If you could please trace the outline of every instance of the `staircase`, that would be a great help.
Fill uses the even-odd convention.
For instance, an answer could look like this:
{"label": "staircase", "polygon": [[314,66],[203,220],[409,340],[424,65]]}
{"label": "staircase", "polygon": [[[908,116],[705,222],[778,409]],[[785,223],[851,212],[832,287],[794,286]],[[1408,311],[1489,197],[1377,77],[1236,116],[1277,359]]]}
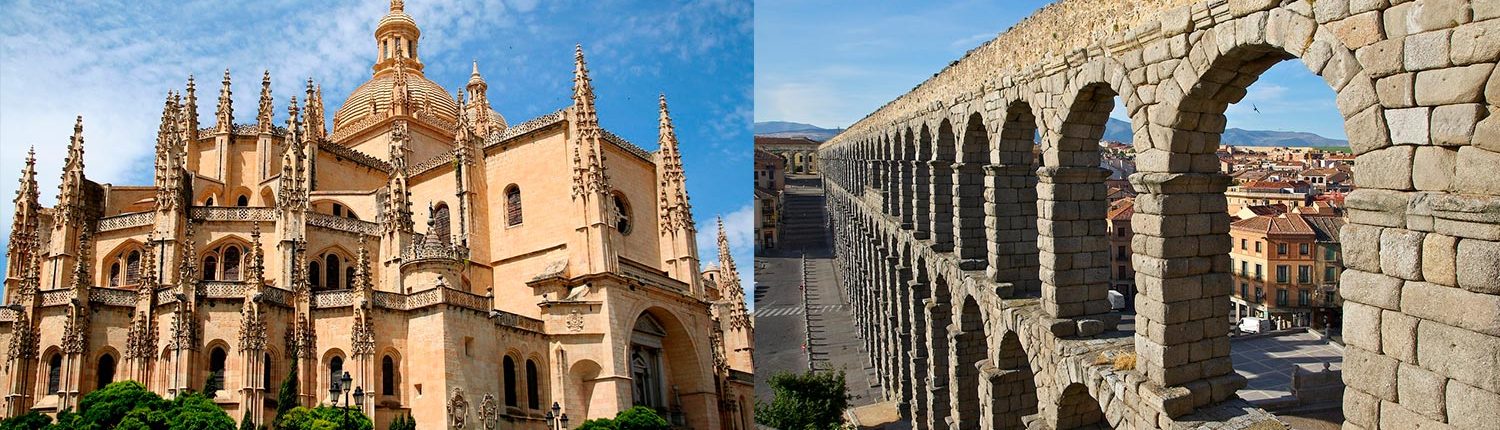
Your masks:
{"label": "staircase", "polygon": [[799,176],[786,179],[785,199],[780,232],[781,248],[787,251],[826,252],[829,247],[826,230],[824,199],[820,176]]}

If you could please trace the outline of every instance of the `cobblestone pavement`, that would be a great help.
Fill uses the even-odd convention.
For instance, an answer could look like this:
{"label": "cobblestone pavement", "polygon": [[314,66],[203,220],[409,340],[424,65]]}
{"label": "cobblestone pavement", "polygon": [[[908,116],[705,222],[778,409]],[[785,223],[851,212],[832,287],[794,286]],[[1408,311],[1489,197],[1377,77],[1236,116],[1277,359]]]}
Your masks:
{"label": "cobblestone pavement", "polygon": [[1311,333],[1300,332],[1273,336],[1232,340],[1231,351],[1235,371],[1248,379],[1248,385],[1236,394],[1257,406],[1268,407],[1291,400],[1290,385],[1293,367],[1300,366],[1309,371],[1321,370],[1326,362],[1332,370],[1342,368],[1343,348]]}

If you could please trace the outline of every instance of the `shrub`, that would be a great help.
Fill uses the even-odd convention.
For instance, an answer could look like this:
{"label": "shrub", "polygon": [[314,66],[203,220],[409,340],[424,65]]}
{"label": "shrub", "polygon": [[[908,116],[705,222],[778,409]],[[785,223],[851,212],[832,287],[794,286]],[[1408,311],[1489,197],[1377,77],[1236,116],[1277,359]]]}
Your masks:
{"label": "shrub", "polygon": [[320,406],[316,408],[308,408],[299,406],[289,411],[278,425],[279,429],[294,430],[328,430],[341,429],[346,418],[345,411],[347,411],[348,428],[359,430],[373,430],[374,426],[370,419],[357,408],[337,408],[325,406]]}
{"label": "shrub", "polygon": [[665,430],[670,428],[668,422],[659,415],[653,409],[641,406],[636,406],[629,409],[619,412],[614,419],[614,424],[618,430]]}
{"label": "shrub", "polygon": [[585,421],[583,424],[576,428],[576,430],[620,430],[613,419],[602,418]]}
{"label": "shrub", "polygon": [[6,419],[0,420],[0,430],[42,430],[51,424],[53,420],[50,416],[36,411],[31,411],[23,415]]}
{"label": "shrub", "polygon": [[774,397],[770,404],[757,402],[755,409],[755,418],[758,423],[783,430],[819,430],[839,428],[844,410],[848,408],[848,397],[844,371],[810,371],[801,374],[781,373],[773,376],[770,381]]}

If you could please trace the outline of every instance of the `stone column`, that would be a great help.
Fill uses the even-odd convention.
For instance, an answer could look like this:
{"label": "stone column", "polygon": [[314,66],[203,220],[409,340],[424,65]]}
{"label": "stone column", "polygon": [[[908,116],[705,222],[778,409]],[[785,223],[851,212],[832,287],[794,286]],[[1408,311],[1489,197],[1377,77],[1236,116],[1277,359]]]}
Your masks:
{"label": "stone column", "polygon": [[910,293],[910,297],[907,308],[907,317],[911,322],[911,326],[907,333],[911,347],[908,356],[912,370],[910,380],[912,387],[913,397],[910,401],[911,414],[910,419],[915,429],[924,430],[930,428],[928,409],[931,396],[928,380],[929,370],[928,356],[929,352],[926,339],[927,325],[925,310],[926,302],[931,298],[927,285],[919,279],[912,279],[912,272],[908,270],[902,273]]}
{"label": "stone column", "polygon": [[911,270],[896,256],[892,256],[888,258],[890,264],[888,273],[892,288],[897,293],[892,296],[893,302],[892,307],[894,311],[890,315],[892,330],[893,347],[885,353],[893,364],[895,383],[892,391],[897,393],[898,407],[905,419],[910,417],[909,408],[914,395],[913,391],[911,362],[908,358],[912,350],[910,335],[911,320],[909,318],[911,292],[908,286]]}
{"label": "stone column", "polygon": [[878,160],[870,160],[865,162],[868,170],[871,172],[869,178],[868,186],[874,190],[882,203],[889,197],[884,188],[885,183],[882,179],[884,174],[883,169],[883,163]]}
{"label": "stone column", "polygon": [[943,289],[939,286],[931,298],[923,301],[928,330],[923,333],[930,352],[927,358],[928,365],[929,413],[929,427],[935,429],[949,429],[947,422],[952,409],[949,392],[949,375],[950,357],[948,327],[951,321],[951,310],[948,296],[937,293]]}
{"label": "stone column", "polygon": [[953,168],[953,184],[952,193],[956,201],[953,219],[955,241],[954,245],[959,259],[960,270],[983,270],[986,265],[985,216],[983,203],[985,191],[983,165],[970,163],[954,163]]}
{"label": "stone column", "polygon": [[931,234],[931,184],[930,166],[925,160],[911,161],[913,188],[913,198],[912,202],[913,212],[912,224],[914,229],[913,237],[919,240],[924,240],[929,238]]}
{"label": "stone column", "polygon": [[914,206],[916,201],[914,195],[915,182],[913,177],[914,173],[913,162],[909,160],[897,161],[898,165],[900,185],[900,193],[897,204],[898,216],[901,229],[912,229],[915,222],[915,210]]}
{"label": "stone column", "polygon": [[1109,263],[1106,216],[1108,205],[1105,197],[1106,189],[1103,182],[1108,176],[1108,170],[1096,167],[1042,167],[1038,172],[1040,183],[1038,187],[1038,241],[1043,309],[1054,319],[1067,320],[1073,323],[1053,322],[1053,334],[1064,337],[1074,335],[1091,336],[1112,328],[1118,321],[1117,313],[1110,321],[1108,297]]}
{"label": "stone column", "polygon": [[884,202],[883,208],[884,213],[898,218],[899,219],[904,198],[906,198],[902,193],[901,161],[893,160],[883,160],[885,170],[889,174],[884,178],[888,197]]}
{"label": "stone column", "polygon": [[954,172],[954,163],[950,161],[935,160],[927,163],[930,171],[930,186],[927,193],[931,196],[930,207],[930,229],[933,241],[931,247],[934,251],[942,253],[952,252],[954,244],[953,194]]}
{"label": "stone column", "polygon": [[985,229],[988,262],[986,273],[991,280],[1012,283],[1014,294],[1039,293],[1037,237],[1035,169],[1028,165],[984,165]]}

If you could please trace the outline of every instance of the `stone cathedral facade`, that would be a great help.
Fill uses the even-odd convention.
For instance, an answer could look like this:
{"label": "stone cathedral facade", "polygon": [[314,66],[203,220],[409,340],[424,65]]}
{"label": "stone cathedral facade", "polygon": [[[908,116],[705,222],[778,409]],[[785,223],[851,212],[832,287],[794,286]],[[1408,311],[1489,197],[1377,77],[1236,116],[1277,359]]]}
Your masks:
{"label": "stone cathedral facade", "polygon": [[394,416],[412,414],[426,428],[545,428],[543,416],[556,403],[575,425],[637,405],[654,407],[680,428],[752,429],[752,323],[720,225],[720,266],[701,274],[680,150],[664,96],[660,102],[659,149],[648,152],[600,127],[583,50],[577,49],[571,106],[513,125],[492,109],[478,67],[456,95],[423,76],[418,25],[396,0],[375,29],[378,56],[370,80],[357,88],[326,124],[322,89],[309,79],[305,93],[282,99],[289,119],[274,125],[269,72],[262,76],[254,118],[237,123],[229,71],[223,75],[212,125],[200,126],[194,81],[163,102],[152,185],[99,184],[86,177],[82,117],[74,128],[55,207],[41,207],[33,159],[22,172],[5,271],[5,308],[0,309],[4,412],[12,417],[34,409],[53,414],[112,381],[134,380],[167,397],[184,390],[207,391],[232,416],[266,424],[275,412],[278,386],[296,365],[302,406],[328,404],[330,383],[347,372],[368,395],[360,406],[383,429]]}

